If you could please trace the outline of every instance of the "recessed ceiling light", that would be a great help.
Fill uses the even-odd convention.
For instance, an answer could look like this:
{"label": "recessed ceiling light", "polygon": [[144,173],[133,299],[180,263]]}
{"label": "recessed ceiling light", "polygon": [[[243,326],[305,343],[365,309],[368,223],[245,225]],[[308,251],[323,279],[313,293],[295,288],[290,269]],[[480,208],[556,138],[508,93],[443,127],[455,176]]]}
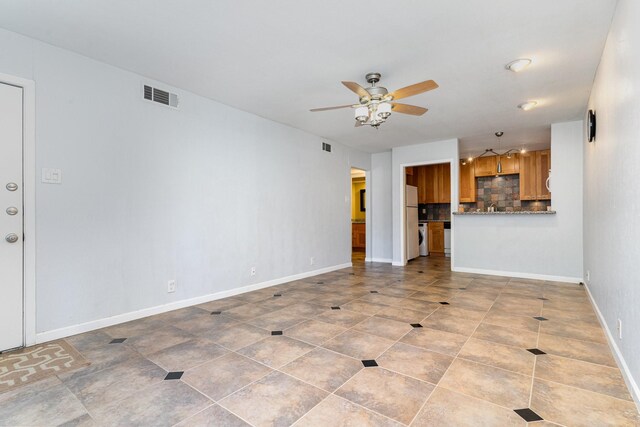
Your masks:
{"label": "recessed ceiling light", "polygon": [[535,101],[529,101],[518,105],[518,108],[522,109],[524,111],[528,111],[532,109],[537,106],[537,102]]}
{"label": "recessed ceiling light", "polygon": [[515,72],[519,72],[523,70],[529,66],[532,62],[532,60],[527,58],[522,58],[513,61],[509,63],[505,66],[506,69]]}

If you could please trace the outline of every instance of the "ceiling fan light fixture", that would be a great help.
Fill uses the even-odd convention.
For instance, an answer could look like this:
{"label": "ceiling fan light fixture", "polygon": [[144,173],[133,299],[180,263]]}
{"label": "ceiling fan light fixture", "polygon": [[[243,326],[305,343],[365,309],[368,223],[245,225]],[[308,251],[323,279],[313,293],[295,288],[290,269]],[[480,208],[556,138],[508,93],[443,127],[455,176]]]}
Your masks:
{"label": "ceiling fan light fixture", "polygon": [[388,103],[384,102],[377,105],[377,114],[381,119],[385,120],[391,115],[392,105]]}
{"label": "ceiling fan light fixture", "polygon": [[532,62],[532,60],[528,58],[521,58],[513,61],[507,64],[506,64],[505,68],[510,71],[515,72],[519,72],[527,68]]}
{"label": "ceiling fan light fixture", "polygon": [[519,108],[524,111],[528,111],[536,107],[538,103],[535,101],[528,101],[518,105],[518,109]]}
{"label": "ceiling fan light fixture", "polygon": [[365,106],[361,106],[363,107],[357,107],[355,110],[355,118],[358,122],[363,123],[365,123],[369,118],[369,109]]}
{"label": "ceiling fan light fixture", "polygon": [[393,110],[398,113],[416,116],[420,116],[429,111],[425,108],[406,104],[392,103],[392,100],[405,98],[417,95],[438,88],[438,85],[433,80],[429,80],[418,83],[402,88],[390,93],[385,87],[375,85],[377,84],[381,77],[380,73],[370,73],[365,76],[367,81],[372,87],[364,88],[355,82],[349,81],[342,81],[342,85],[359,96],[359,104],[345,105],[311,109],[310,112],[318,112],[353,107],[356,121],[355,127],[360,127],[367,124],[373,127],[377,128],[389,118]]}

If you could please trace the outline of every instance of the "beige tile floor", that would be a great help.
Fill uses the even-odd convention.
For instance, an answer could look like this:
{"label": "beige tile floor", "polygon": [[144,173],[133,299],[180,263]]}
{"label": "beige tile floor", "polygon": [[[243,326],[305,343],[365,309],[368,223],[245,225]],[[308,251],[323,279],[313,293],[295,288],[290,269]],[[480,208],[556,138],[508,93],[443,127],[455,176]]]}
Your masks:
{"label": "beige tile floor", "polygon": [[[381,264],[365,264],[359,256],[354,267],[71,337],[67,339],[92,365],[0,394],[0,425],[13,425],[286,426],[556,426],[639,426],[640,419],[583,288],[579,285],[453,273],[446,258],[421,258],[402,268]],[[514,410],[528,409],[544,420],[529,423]],[[169,372],[179,372],[178,379],[166,379]],[[537,355],[527,350],[538,349],[545,353]],[[110,343],[116,338],[126,339],[121,343]]]}

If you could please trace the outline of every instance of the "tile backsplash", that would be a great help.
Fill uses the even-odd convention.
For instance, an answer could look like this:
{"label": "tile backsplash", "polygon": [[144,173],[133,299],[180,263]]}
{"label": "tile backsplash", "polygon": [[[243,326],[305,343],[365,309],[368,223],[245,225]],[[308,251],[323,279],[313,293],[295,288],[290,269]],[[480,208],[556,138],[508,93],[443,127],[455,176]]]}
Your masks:
{"label": "tile backsplash", "polygon": [[505,175],[497,177],[478,177],[476,180],[476,203],[461,203],[465,211],[472,211],[478,209],[485,210],[493,204],[497,211],[537,211],[546,210],[551,205],[551,201],[521,201],[519,190],[520,188],[519,175]]}
{"label": "tile backsplash", "polygon": [[[442,203],[440,204],[419,204],[419,220],[423,221],[428,220],[450,220],[451,216],[451,205],[447,203]],[[424,210],[427,213],[423,213]]]}

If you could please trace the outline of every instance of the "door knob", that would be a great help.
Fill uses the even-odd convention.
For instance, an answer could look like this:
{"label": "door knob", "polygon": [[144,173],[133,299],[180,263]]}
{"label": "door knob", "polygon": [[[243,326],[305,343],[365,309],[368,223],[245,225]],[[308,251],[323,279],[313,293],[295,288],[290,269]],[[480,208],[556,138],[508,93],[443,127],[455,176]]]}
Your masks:
{"label": "door knob", "polygon": [[18,209],[15,207],[8,207],[6,210],[6,212],[7,214],[12,216],[17,214],[18,213]]}
{"label": "door knob", "polygon": [[6,189],[9,191],[16,191],[18,187],[19,186],[15,183],[11,182],[6,185]]}
{"label": "door knob", "polygon": [[5,236],[5,240],[10,243],[14,243],[18,241],[19,237],[14,233],[10,233]]}

